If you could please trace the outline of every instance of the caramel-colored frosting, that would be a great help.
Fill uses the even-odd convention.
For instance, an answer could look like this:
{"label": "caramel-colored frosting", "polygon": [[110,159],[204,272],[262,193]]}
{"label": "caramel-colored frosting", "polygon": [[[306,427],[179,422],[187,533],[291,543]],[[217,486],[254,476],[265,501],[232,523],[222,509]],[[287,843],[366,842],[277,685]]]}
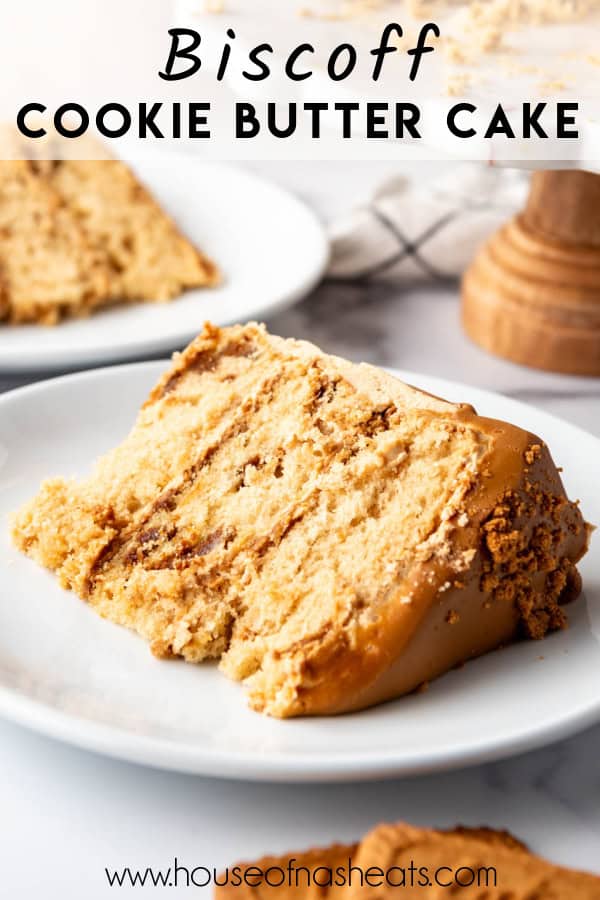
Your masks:
{"label": "caramel-colored frosting", "polygon": [[[363,708],[414,690],[453,667],[522,637],[538,639],[568,624],[563,606],[577,597],[582,586],[575,564],[587,549],[588,531],[577,506],[569,502],[547,448],[533,435],[499,421],[478,418],[478,424],[491,438],[489,454],[482,461],[482,468],[469,493],[460,527],[452,531],[452,553],[446,562],[438,558],[425,560],[413,576],[414,588],[411,604],[389,605],[389,615],[376,634],[383,637],[374,669],[386,660],[374,679],[346,664],[328,682],[337,687],[333,698],[331,687],[325,689],[329,711],[343,712]],[[469,561],[466,568],[457,572],[456,561],[460,556]],[[465,410],[459,415],[469,418],[475,413]],[[311,696],[313,708],[317,697]]]}
{"label": "caramel-colored frosting", "polygon": [[531,853],[522,842],[507,832],[484,827],[472,828],[459,827],[446,831],[420,828],[402,823],[378,825],[358,843],[289,853],[231,866],[219,874],[215,900],[247,900],[251,897],[261,900],[289,900],[294,897],[310,900],[367,900],[372,897],[386,899],[398,896],[426,900],[458,895],[466,900],[585,900],[600,900],[600,877],[560,867]]}

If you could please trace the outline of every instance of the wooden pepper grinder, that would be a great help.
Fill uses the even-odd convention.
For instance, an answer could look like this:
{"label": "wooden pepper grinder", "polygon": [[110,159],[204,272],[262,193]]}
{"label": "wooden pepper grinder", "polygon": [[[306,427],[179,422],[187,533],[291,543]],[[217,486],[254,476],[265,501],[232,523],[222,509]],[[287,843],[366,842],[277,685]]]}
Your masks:
{"label": "wooden pepper grinder", "polygon": [[574,170],[535,172],[525,210],[489,239],[466,271],[462,286],[462,323],[468,335],[488,351],[525,365],[557,372],[585,375],[600,375],[600,175]]}

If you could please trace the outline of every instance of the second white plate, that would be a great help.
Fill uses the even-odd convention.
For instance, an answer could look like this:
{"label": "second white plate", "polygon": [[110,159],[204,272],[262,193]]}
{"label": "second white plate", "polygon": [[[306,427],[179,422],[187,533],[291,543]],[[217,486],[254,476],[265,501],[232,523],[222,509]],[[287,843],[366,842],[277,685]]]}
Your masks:
{"label": "second white plate", "polygon": [[300,200],[273,184],[232,165],[202,162],[188,155],[168,153],[147,155],[130,163],[186,235],[218,265],[224,280],[216,287],[189,291],[167,304],[138,303],[114,306],[86,318],[67,321],[55,327],[0,325],[0,372],[40,371],[83,367],[169,352],[184,347],[208,319],[218,326],[265,317],[301,298],[315,286],[323,275],[329,256],[328,240],[318,219]]}
{"label": "second white plate", "polygon": [[[77,745],[136,762],[201,774],[265,780],[348,780],[432,771],[505,756],[556,740],[600,719],[600,560],[595,543],[581,565],[585,593],[569,610],[570,628],[541,642],[524,642],[486,656],[433,682],[427,692],[400,699],[361,713],[331,718],[276,721],[247,710],[243,689],[222,676],[213,665],[196,666],[154,659],[140,638],[101,619],[73,595],[60,589],[53,576],[17,552],[10,543],[6,516],[37,491],[40,480],[50,475],[84,475],[97,455],[115,445],[127,433],[146,394],[166,365],[161,362],[116,367],[69,376],[25,388],[0,397],[0,713],[22,724]],[[580,497],[584,513],[591,522],[600,522],[600,440],[534,408],[485,391],[411,373],[396,373],[408,381],[448,399],[472,402],[482,414],[509,420],[536,432],[549,443],[571,496]]]}

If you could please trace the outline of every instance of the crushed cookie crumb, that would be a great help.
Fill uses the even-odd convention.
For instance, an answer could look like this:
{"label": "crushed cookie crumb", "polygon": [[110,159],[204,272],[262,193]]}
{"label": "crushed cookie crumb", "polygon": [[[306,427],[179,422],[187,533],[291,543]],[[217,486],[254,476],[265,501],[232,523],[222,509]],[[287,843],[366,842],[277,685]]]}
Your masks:
{"label": "crushed cookie crumb", "polygon": [[472,84],[472,75],[468,73],[455,73],[448,76],[445,87],[445,91],[448,96],[462,96]]}
{"label": "crushed cookie crumb", "polygon": [[[506,492],[482,526],[482,536],[487,557],[482,567],[481,590],[490,595],[494,601],[513,604],[519,613],[522,632],[529,638],[539,639],[549,632],[566,627],[566,617],[561,607],[569,593],[567,589],[568,583],[574,579],[572,560],[562,554],[561,549],[565,543],[576,508],[562,497],[558,497],[538,485],[526,480],[524,497],[517,492]],[[531,462],[540,457],[543,447],[535,443],[525,452]],[[539,575],[544,576],[540,586]],[[540,521],[540,514],[547,516]]]}
{"label": "crushed cookie crumb", "polygon": [[541,457],[542,449],[541,445],[538,443],[529,446],[525,452],[525,460],[528,465],[533,465],[535,461]]}
{"label": "crushed cookie crumb", "polygon": [[557,78],[549,78],[539,82],[538,88],[541,93],[549,92],[561,92],[566,90],[569,88],[569,84],[565,80]]}

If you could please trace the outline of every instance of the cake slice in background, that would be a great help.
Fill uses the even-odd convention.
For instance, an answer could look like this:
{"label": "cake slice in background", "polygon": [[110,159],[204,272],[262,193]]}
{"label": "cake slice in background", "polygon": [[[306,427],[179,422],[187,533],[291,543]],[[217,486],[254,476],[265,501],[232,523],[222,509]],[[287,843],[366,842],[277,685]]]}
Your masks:
{"label": "cake slice in background", "polygon": [[148,397],[129,436],[81,482],[52,479],[16,517],[14,538],[21,549],[58,574],[61,584],[76,591],[104,617],[140,632],[158,656],[181,656],[192,663],[219,657],[224,673],[247,684],[252,707],[278,717],[338,713],[361,708],[404,694],[460,663],[520,637],[539,638],[567,624],[563,605],[580,592],[576,563],[586,550],[588,533],[578,506],[568,500],[547,448],[534,435],[507,424],[477,416],[470,406],[447,403],[406,385],[381,370],[328,356],[311,344],[270,336],[263,327],[252,324],[221,329],[208,326],[175,361]]}
{"label": "cake slice in background", "polygon": [[87,313],[104,302],[109,290],[109,274],[104,255],[88,239],[75,216],[62,199],[44,180],[39,178],[27,160],[0,161],[0,319],[15,323],[36,321],[45,324],[53,324],[62,317]]}
{"label": "cake slice in background", "polygon": [[[458,895],[466,900],[575,900],[600,900],[600,877],[560,867],[530,853],[525,845],[508,833],[487,828],[458,828],[447,831],[420,828],[399,823],[381,825],[375,828],[358,844],[295,852],[277,857],[265,857],[251,863],[239,863],[220,875],[215,893],[216,900],[247,900],[251,898],[323,898],[357,900],[398,896],[428,900]],[[283,879],[281,887],[264,885],[264,873],[272,885]],[[332,884],[328,886],[329,870]]]}
{"label": "cake slice in background", "polygon": [[[0,322],[54,324],[65,318],[86,315],[95,309],[125,301],[167,301],[190,288],[209,286],[219,280],[216,268],[181,232],[127,165],[117,159],[48,159],[0,160]],[[46,153],[54,145],[45,146]]]}
{"label": "cake slice in background", "polygon": [[47,183],[56,191],[77,219],[89,242],[106,261],[109,271],[109,299],[164,301],[172,299],[187,289],[214,284],[217,280],[217,268],[181,232],[127,165],[119,160],[73,160],[47,162],[42,170]]}

